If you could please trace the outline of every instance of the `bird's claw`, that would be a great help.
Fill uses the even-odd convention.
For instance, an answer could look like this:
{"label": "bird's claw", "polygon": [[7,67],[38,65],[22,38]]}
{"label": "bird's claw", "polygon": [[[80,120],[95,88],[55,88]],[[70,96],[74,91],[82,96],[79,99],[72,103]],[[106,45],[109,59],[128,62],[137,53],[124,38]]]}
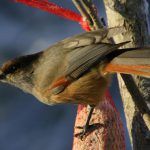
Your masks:
{"label": "bird's claw", "polygon": [[76,137],[82,140],[84,140],[90,133],[99,128],[103,126],[103,125],[99,123],[96,123],[91,125],[80,127],[82,126],[78,126],[75,128],[82,129],[82,131],[81,132],[74,135]]}

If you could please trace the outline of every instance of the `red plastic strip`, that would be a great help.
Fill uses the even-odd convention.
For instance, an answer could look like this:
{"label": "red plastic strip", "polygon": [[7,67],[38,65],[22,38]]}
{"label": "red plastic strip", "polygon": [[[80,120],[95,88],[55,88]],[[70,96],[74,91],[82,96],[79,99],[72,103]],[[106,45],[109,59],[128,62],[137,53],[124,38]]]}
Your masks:
{"label": "red plastic strip", "polygon": [[33,7],[37,8],[50,13],[55,15],[60,16],[73,21],[79,22],[79,23],[82,27],[84,30],[89,31],[90,31],[90,28],[87,22],[87,21],[84,20],[80,14],[79,16],[79,14],[72,11],[68,9],[62,8],[62,7],[57,5],[54,3],[50,2],[47,0],[14,0],[17,2]]}

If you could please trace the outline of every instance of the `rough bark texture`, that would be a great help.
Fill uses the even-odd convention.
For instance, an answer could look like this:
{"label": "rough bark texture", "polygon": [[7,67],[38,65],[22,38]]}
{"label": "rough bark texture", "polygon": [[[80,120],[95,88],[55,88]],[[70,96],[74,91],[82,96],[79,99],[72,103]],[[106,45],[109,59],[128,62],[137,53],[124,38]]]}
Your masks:
{"label": "rough bark texture", "polygon": [[[124,108],[129,134],[133,149],[138,150],[145,149],[143,150],[150,149],[150,140],[149,131],[150,123],[149,114],[148,116],[149,111],[148,107],[150,103],[150,79],[134,76],[132,77],[128,75],[119,75],[118,77],[120,88],[121,93],[123,101]],[[148,17],[146,13],[147,1],[145,0],[104,0],[104,4],[106,9],[107,18],[109,27],[120,26],[124,26],[126,30],[126,32],[121,35],[119,35],[115,37],[115,41],[116,43],[130,40],[132,42],[127,46],[130,47],[140,46],[147,45],[149,42],[148,23]],[[148,106],[143,108],[143,107],[139,105],[139,101],[146,105],[145,106]]]}

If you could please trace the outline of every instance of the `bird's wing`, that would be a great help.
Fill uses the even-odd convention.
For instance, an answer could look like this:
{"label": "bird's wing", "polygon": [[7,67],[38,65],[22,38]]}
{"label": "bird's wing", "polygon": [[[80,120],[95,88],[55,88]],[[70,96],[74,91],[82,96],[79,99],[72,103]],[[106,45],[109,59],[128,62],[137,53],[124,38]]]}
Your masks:
{"label": "bird's wing", "polygon": [[67,56],[65,60],[66,62],[66,68],[64,73],[62,73],[63,75],[56,79],[52,84],[50,88],[51,91],[52,89],[53,94],[58,94],[62,92],[72,81],[72,79],[74,80],[79,78],[81,76],[93,66],[94,64],[102,62],[104,57],[108,54],[115,50],[119,47],[127,43],[128,42],[122,42],[124,43],[116,44],[112,44],[104,43],[94,44],[82,47],[80,47],[70,51],[70,53],[67,53]]}
{"label": "bird's wing", "polygon": [[[64,53],[64,58],[66,63],[65,70],[62,74],[64,75],[55,80],[50,89],[52,89],[56,92],[53,93],[58,93],[67,86],[70,82],[70,81],[66,80],[66,77],[70,77],[74,79],[77,79],[87,71],[96,63],[100,63],[102,58],[119,47],[127,43],[113,44],[109,44],[109,39],[116,35],[124,32],[125,31],[123,27],[115,27],[113,28],[105,29],[101,29],[94,31],[90,32],[86,32],[69,38],[67,38],[53,45],[53,50],[62,49],[62,53]],[[51,49],[50,47],[48,50]]]}
{"label": "bird's wing", "polygon": [[[116,55],[113,57],[111,61],[107,64],[106,65],[103,70],[105,72],[115,73],[116,72],[118,73],[133,74],[148,77],[150,77],[150,48],[133,48],[129,49],[125,49],[119,50],[118,56]],[[70,76],[75,79],[82,75],[84,72],[90,68],[91,68],[92,64],[99,60],[100,59],[106,54],[107,56],[107,52],[105,51],[101,53],[100,54],[100,55],[93,56],[91,59],[86,60],[84,57],[84,59],[82,59],[87,61],[82,61],[81,65],[79,65],[77,66],[75,61],[70,62],[70,65],[68,66],[67,73],[66,75]],[[62,92],[72,81],[68,80],[65,76],[61,76],[63,77],[57,79],[53,84],[51,88],[52,89],[53,89],[54,94],[58,94]],[[80,64],[81,60],[79,60],[78,64]],[[111,55],[114,55],[112,52]],[[110,48],[108,45],[107,46]],[[107,50],[108,51],[111,49]],[[121,54],[120,52],[121,50]]]}
{"label": "bird's wing", "polygon": [[128,42],[125,42],[117,44],[110,44],[109,42],[109,38],[110,38],[125,31],[123,27],[113,27],[115,28],[103,29],[102,29],[90,32],[83,33],[64,40],[60,42],[62,47],[64,51],[67,51],[67,66],[65,72],[64,71],[65,76],[68,76],[74,78],[72,79],[76,79],[80,77],[83,73],[87,71],[96,63],[100,63],[101,59],[105,56],[111,52],[115,50],[119,47],[127,43]]}
{"label": "bird's wing", "polygon": [[114,28],[104,29],[100,29],[95,31],[87,32],[71,37],[65,39],[60,42],[62,46],[62,48],[68,49],[69,50],[76,49],[80,47],[88,46],[92,44],[96,44],[101,42],[105,42],[106,44],[106,41],[112,37],[116,36],[115,35],[123,33],[126,30],[122,27],[112,27]]}
{"label": "bird's wing", "polygon": [[68,52],[67,59],[67,64],[68,64],[66,68],[65,76],[72,77],[70,78],[76,79],[78,78],[91,68],[94,64],[99,63],[101,63],[105,57],[105,56],[118,48],[123,45],[127,43],[128,42],[122,42],[124,43],[114,44],[102,43],[92,44],[87,46],[81,47],[75,49],[69,53]]}

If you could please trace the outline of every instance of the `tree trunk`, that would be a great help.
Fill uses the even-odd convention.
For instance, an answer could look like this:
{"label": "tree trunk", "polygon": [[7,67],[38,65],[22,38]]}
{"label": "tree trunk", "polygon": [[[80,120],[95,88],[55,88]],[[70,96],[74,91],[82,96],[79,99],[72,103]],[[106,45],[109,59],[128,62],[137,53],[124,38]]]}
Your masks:
{"label": "tree trunk", "polygon": [[[138,150],[145,150],[150,149],[150,116],[148,115],[149,111],[148,105],[150,108],[150,79],[145,78],[136,76],[124,75],[118,75],[118,79],[124,107],[125,117],[126,115],[127,126],[129,133],[129,134],[133,149]],[[105,5],[108,22],[108,26],[110,27],[119,26],[124,26],[126,30],[126,32],[115,37],[115,42],[117,43],[125,41],[132,41],[126,46],[128,47],[143,46],[148,44],[149,42],[149,32],[150,30],[148,24],[149,26],[148,17],[148,2],[145,0],[104,0],[104,5]]]}

